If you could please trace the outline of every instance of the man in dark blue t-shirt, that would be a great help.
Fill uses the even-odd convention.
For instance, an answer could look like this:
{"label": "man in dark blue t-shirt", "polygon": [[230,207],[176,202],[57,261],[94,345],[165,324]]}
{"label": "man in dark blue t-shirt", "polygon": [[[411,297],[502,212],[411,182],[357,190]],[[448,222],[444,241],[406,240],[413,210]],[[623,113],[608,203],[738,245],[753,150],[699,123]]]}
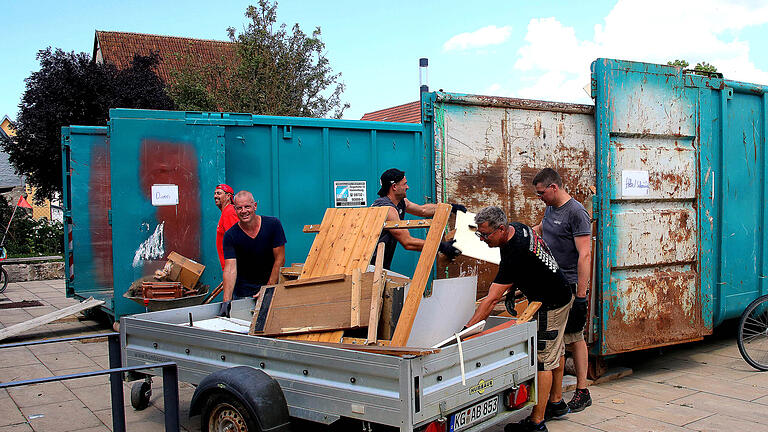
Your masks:
{"label": "man in dark blue t-shirt", "polygon": [[285,248],[286,238],[280,221],[275,217],[255,215],[256,205],[251,192],[241,191],[234,196],[234,206],[239,222],[226,231],[223,241],[223,250],[225,262],[223,274],[223,301],[220,315],[229,315],[230,300],[254,296],[258,293],[262,285],[277,284],[280,267],[285,264]]}

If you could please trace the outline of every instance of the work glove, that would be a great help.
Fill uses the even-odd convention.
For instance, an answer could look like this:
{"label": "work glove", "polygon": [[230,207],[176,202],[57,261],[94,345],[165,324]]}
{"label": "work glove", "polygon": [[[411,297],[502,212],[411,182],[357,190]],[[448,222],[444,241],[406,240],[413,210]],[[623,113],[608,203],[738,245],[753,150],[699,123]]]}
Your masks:
{"label": "work glove", "polygon": [[459,211],[467,213],[467,209],[464,205],[455,203],[451,203],[451,212],[453,213],[457,213],[455,212]]}
{"label": "work glove", "polygon": [[587,301],[586,297],[576,297],[571,308],[565,330],[565,333],[576,333],[580,331],[583,331],[587,320]]}
{"label": "work glove", "polygon": [[230,318],[231,304],[231,300],[229,301],[225,301],[221,303],[220,308],[218,315],[218,316],[223,317]]}
{"label": "work glove", "polygon": [[448,241],[444,241],[440,243],[439,248],[438,247],[439,252],[447,256],[451,261],[461,254],[461,250],[452,245],[456,240],[452,240]]}
{"label": "work glove", "polygon": [[504,304],[507,311],[511,316],[515,317],[517,316],[517,312],[515,308],[516,302],[515,295],[515,291],[516,290],[512,289],[506,294]]}

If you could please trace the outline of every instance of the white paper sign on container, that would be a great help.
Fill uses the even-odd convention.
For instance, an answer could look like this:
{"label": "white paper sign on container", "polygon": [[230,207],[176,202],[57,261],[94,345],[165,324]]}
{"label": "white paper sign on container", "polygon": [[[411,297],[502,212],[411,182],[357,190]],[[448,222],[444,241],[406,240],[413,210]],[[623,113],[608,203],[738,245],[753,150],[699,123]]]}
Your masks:
{"label": "white paper sign on container", "polygon": [[642,170],[622,170],[622,196],[627,197],[634,197],[647,196],[649,193],[649,176],[648,171]]}
{"label": "white paper sign on container", "polygon": [[178,185],[172,184],[155,184],[151,186],[152,206],[166,206],[179,205]]}

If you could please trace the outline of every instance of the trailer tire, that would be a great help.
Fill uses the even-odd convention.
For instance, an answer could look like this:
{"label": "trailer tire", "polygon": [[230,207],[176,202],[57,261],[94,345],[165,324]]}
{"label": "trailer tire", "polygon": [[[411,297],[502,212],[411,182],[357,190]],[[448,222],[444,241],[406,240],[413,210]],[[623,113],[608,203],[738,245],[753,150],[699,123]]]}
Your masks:
{"label": "trailer tire", "polygon": [[261,370],[246,366],[239,366],[217,371],[204,378],[197,387],[190,403],[190,417],[201,414],[201,430],[207,431],[210,425],[222,424],[235,426],[235,430],[282,432],[290,432],[290,418],[286,400],[278,383]]}
{"label": "trailer tire", "polygon": [[137,411],[141,411],[148,407],[150,399],[152,393],[151,386],[148,382],[144,381],[139,382],[135,382],[131,387],[131,406]]}
{"label": "trailer tire", "polygon": [[225,393],[217,393],[208,398],[204,406],[201,421],[201,432],[218,431],[247,432],[261,432],[261,430],[255,422],[253,413],[240,402],[235,396]]}

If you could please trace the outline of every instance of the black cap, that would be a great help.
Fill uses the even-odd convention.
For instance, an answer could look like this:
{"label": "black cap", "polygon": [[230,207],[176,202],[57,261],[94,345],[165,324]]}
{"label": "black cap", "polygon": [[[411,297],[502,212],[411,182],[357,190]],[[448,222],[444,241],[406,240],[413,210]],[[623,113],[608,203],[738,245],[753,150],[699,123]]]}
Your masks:
{"label": "black cap", "polygon": [[391,186],[401,180],[405,177],[405,172],[395,168],[392,168],[387,170],[382,174],[380,179],[381,187],[379,191],[378,190],[378,195],[382,197],[387,195]]}

